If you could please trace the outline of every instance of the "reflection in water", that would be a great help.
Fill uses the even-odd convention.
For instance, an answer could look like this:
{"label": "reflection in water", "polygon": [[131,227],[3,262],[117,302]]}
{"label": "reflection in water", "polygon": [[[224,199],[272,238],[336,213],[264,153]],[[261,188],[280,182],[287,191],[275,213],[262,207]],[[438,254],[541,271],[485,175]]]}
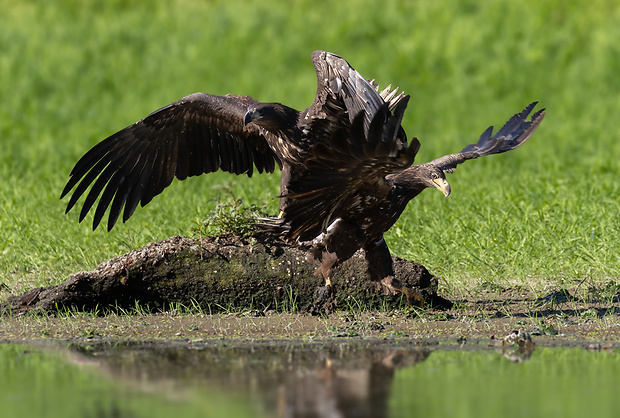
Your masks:
{"label": "reflection in water", "polygon": [[535,344],[529,333],[522,330],[515,330],[496,343],[499,352],[505,357],[514,362],[523,362],[529,360],[535,349]]}
{"label": "reflection in water", "polygon": [[149,388],[166,387],[166,393],[182,393],[184,389],[199,386],[225,388],[258,396],[263,404],[260,408],[270,416],[291,417],[384,417],[388,415],[388,402],[395,369],[412,366],[425,360],[431,352],[416,346],[402,347],[377,343],[274,344],[230,346],[223,344],[140,344],[134,343],[112,344],[102,343],[94,346],[73,345],[71,352],[75,361],[94,363],[114,378],[139,382]]}

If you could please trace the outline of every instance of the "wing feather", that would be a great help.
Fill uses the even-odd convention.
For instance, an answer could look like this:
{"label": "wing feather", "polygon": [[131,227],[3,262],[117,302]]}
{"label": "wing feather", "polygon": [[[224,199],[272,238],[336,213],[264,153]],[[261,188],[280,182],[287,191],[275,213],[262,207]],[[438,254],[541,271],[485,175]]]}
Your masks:
{"label": "wing feather", "polygon": [[96,145],[77,162],[62,193],[61,198],[73,191],[67,207],[67,212],[73,208],[79,199],[90,188],[80,214],[80,222],[99,198],[92,227],[97,227],[109,206],[108,230],[112,228],[124,207],[123,221],[127,220],[133,213],[139,201],[143,207],[172,183],[174,176],[180,180],[220,169],[233,173],[252,175],[255,167],[260,172],[273,172],[276,164],[282,164],[269,146],[266,138],[269,134],[255,126],[244,126],[243,117],[249,106],[259,103],[248,96],[216,96],[200,93],[195,93],[156,111],[134,124],[112,135]]}
{"label": "wing feather", "polygon": [[311,56],[316,70],[318,87],[315,100],[308,110],[309,117],[323,117],[328,111],[325,106],[332,106],[343,110],[349,124],[353,123],[354,118],[361,113],[363,114],[364,136],[369,137],[368,130],[378,111],[387,103],[390,111],[394,110],[401,102],[405,101],[405,108],[408,97],[402,92],[397,94],[398,88],[393,89],[389,86],[380,92],[378,90],[379,86],[373,80],[369,81],[348,64],[346,60],[335,54],[323,51],[315,51]]}
{"label": "wing feather", "polygon": [[390,188],[384,178],[387,174],[402,170],[411,166],[420,143],[414,138],[409,148],[400,141],[383,141],[385,129],[391,125],[385,122],[391,115],[388,105],[384,104],[370,125],[382,126],[383,130],[373,127],[369,132],[372,136],[365,138],[364,133],[364,113],[360,112],[353,122],[350,132],[341,132],[341,135],[332,137],[330,145],[321,143],[312,147],[312,156],[306,161],[304,172],[292,177],[286,197],[292,198],[291,202],[284,211],[284,218],[290,227],[287,232],[287,238],[292,239],[309,240],[321,233],[336,219],[351,210],[352,197],[356,195],[375,194],[378,190]]}
{"label": "wing feather", "polygon": [[145,161],[143,169],[139,177],[136,176],[137,181],[134,187],[127,189],[132,192],[127,194],[123,216],[123,222],[126,222],[133,214],[143,194],[144,189],[153,171],[156,154],[148,154],[146,157],[147,161]]}
{"label": "wing feather", "polygon": [[527,118],[538,102],[533,102],[526,107],[523,111],[512,116],[496,134],[491,136],[493,128],[492,126],[485,130],[476,144],[471,144],[465,147],[460,153],[447,155],[434,160],[429,163],[438,167],[447,173],[453,172],[457,165],[469,160],[484,156],[506,152],[516,148],[523,144],[539,126],[545,115],[545,108],[534,113],[528,122]]}

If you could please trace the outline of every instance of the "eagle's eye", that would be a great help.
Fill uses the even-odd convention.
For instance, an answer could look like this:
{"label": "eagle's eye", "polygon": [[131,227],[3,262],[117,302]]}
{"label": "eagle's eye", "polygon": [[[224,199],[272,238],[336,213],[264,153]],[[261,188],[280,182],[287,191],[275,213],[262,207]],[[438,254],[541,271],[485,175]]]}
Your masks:
{"label": "eagle's eye", "polygon": [[432,173],[431,176],[433,180],[437,179],[440,177],[436,174],[438,173]]}

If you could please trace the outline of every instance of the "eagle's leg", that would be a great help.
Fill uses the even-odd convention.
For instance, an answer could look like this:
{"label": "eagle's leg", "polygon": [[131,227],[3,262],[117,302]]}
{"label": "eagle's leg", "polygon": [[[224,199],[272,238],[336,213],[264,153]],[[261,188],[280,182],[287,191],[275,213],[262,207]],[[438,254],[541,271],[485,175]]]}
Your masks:
{"label": "eagle's leg", "polygon": [[406,295],[408,306],[416,305],[423,306],[424,300],[422,296],[416,290],[404,286],[400,280],[395,277],[392,258],[387,245],[382,237],[368,244],[364,247],[367,263],[368,261],[368,272],[371,280],[377,283],[377,285],[383,287],[385,293],[394,294],[398,291]]}
{"label": "eagle's leg", "polygon": [[289,165],[285,163],[282,167],[280,193],[280,210],[278,218],[283,218],[287,207],[290,203],[291,199],[287,196],[289,192],[288,187],[290,180],[291,174]]}
{"label": "eagle's leg", "polygon": [[314,274],[323,276],[325,285],[318,288],[315,294],[315,301],[310,310],[311,314],[316,314],[333,310],[336,306],[336,302],[334,288],[332,281],[334,269],[340,263],[348,259],[361,247],[361,243],[363,239],[363,231],[355,225],[344,221],[339,218],[328,227],[326,231],[313,240],[312,247],[309,249],[307,258],[311,261],[314,260],[321,262]]}
{"label": "eagle's leg", "polygon": [[324,248],[317,248],[313,246],[309,251],[307,257],[309,261],[315,260],[321,262],[315,271],[315,275],[321,275],[324,280],[324,286],[320,286],[316,289],[314,297],[314,302],[307,310],[313,315],[318,315],[325,312],[330,312],[334,310],[336,305],[335,293],[333,289],[332,282],[333,270],[338,260],[336,253],[327,252]]}

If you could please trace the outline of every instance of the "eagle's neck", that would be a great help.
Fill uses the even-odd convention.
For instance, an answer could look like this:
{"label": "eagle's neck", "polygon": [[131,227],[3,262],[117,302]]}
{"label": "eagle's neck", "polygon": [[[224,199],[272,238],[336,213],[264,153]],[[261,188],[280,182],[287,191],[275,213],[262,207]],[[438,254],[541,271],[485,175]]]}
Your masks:
{"label": "eagle's neck", "polygon": [[398,192],[402,199],[403,199],[407,202],[415,197],[422,192],[425,188],[429,187],[428,181],[425,177],[425,172],[424,165],[414,165],[398,173],[390,175],[386,178]]}
{"label": "eagle's neck", "polygon": [[270,134],[265,135],[270,147],[284,164],[291,163],[297,160],[303,149],[301,142],[302,133],[299,124],[299,111],[279,103],[261,103],[253,109],[252,121],[264,131]]}

